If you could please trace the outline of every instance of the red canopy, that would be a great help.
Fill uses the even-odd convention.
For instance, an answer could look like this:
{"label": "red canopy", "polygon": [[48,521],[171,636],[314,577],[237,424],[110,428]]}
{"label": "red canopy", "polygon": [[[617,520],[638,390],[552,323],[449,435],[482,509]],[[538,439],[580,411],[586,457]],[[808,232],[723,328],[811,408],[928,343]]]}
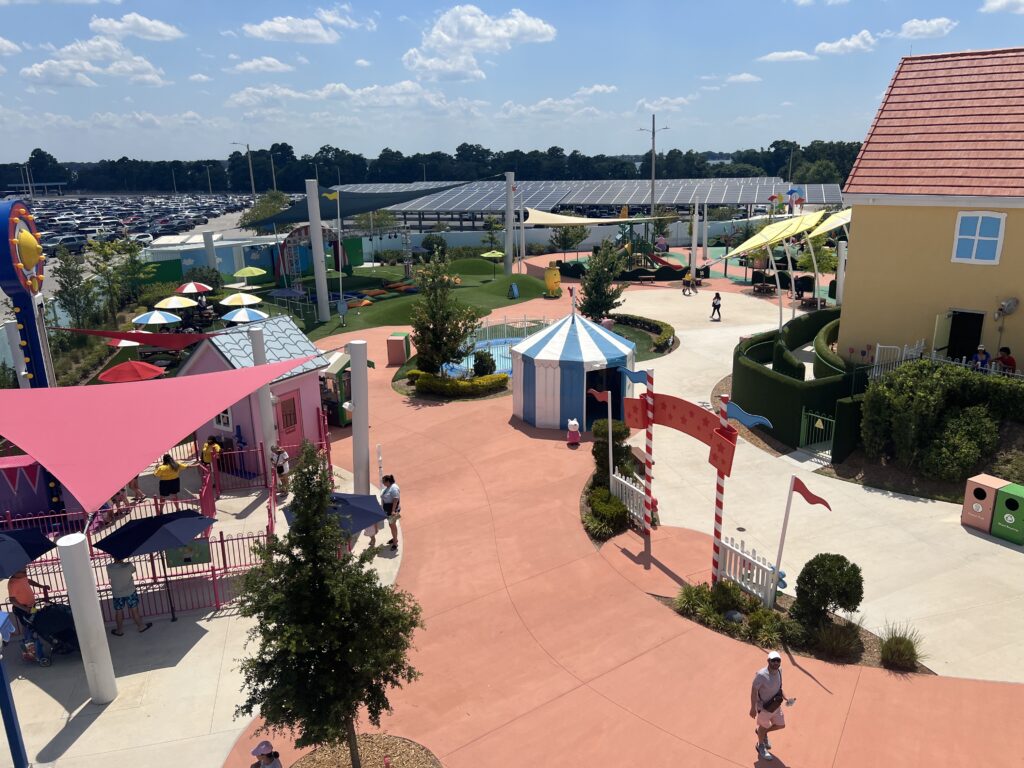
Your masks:
{"label": "red canopy", "polygon": [[149,363],[137,361],[126,361],[110,368],[99,374],[98,380],[108,383],[121,383],[145,381],[159,377],[166,372],[163,368]]}
{"label": "red canopy", "polygon": [[142,382],[92,386],[0,390],[0,434],[29,454],[60,480],[88,513],[96,510],[162,453],[222,411],[311,357],[240,369]]}
{"label": "red canopy", "polygon": [[53,329],[114,339],[118,339],[138,342],[140,345],[172,350],[182,350],[191,345],[217,334],[195,333],[157,333],[138,331],[123,331],[65,328],[58,327]]}

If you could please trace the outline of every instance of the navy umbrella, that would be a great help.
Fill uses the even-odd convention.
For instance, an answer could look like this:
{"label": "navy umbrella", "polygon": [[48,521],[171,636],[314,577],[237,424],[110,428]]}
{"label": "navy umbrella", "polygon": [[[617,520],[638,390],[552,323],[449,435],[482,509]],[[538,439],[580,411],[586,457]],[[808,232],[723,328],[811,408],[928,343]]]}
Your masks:
{"label": "navy umbrella", "polygon": [[304,290],[288,287],[290,288],[279,288],[271,290],[268,294],[269,296],[277,298],[303,298],[307,295]]}
{"label": "navy umbrella", "polygon": [[47,552],[55,548],[55,544],[46,537],[39,529],[33,528],[21,530],[14,530],[0,533],[0,579],[5,579],[22,570],[31,562]]}
{"label": "navy umbrella", "polygon": [[[334,492],[331,496],[331,504],[328,511],[337,519],[339,525],[343,531],[350,535],[354,534],[370,526],[385,520],[387,516],[375,495]],[[284,508],[284,515],[290,526],[293,521],[294,515],[290,504]]]}
{"label": "navy umbrella", "polygon": [[425,254],[430,252],[427,249],[421,246],[417,245],[410,248],[411,253],[418,254]]}
{"label": "navy umbrella", "polygon": [[[116,559],[149,554],[187,545],[214,523],[213,519],[202,515],[196,510],[190,509],[133,520],[126,523],[117,530],[95,543],[94,547],[103,550]],[[172,617],[171,621],[176,621],[176,613],[165,565],[165,580]]]}

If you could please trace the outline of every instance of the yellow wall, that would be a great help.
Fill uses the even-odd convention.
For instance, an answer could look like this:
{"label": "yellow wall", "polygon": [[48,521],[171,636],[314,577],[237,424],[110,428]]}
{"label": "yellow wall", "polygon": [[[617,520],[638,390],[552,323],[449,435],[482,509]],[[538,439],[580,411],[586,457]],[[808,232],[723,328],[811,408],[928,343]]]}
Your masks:
{"label": "yellow wall", "polygon": [[[907,207],[856,205],[853,214],[837,352],[855,362],[870,358],[875,344],[894,345],[912,344],[923,338],[931,351],[936,315],[951,309],[983,311],[982,341],[995,357],[1000,323],[992,319],[1000,301],[1013,296],[1024,300],[1024,210],[991,208]],[[957,213],[968,210],[984,210],[1007,214],[998,265],[952,263]],[[1012,348],[1019,362],[1024,356],[1024,306],[1015,314],[1003,319],[1002,344]],[[863,359],[859,352],[870,344],[871,348]]]}

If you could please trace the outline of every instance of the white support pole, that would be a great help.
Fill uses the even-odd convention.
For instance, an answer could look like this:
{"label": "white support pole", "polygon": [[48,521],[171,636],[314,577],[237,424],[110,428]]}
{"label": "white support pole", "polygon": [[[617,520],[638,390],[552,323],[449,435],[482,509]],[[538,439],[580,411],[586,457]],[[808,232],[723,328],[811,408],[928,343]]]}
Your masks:
{"label": "white support pole", "polygon": [[[20,345],[22,343],[17,321],[10,321],[4,324],[6,337],[18,383],[20,388],[30,388],[30,381],[27,376],[27,370],[24,360],[24,352]],[[51,381],[51,385],[56,382]]]}
{"label": "white support pole", "polygon": [[[791,319],[795,319],[796,305],[795,279],[792,256],[790,250],[788,242],[788,238],[784,238],[782,242],[784,252],[786,256],[790,283],[791,309]],[[781,294],[780,296],[780,307],[781,305]]]}
{"label": "white support pole", "polygon": [[505,276],[512,276],[514,248],[514,194],[515,172],[505,172],[506,194],[505,217],[505,250],[503,263]]}
{"label": "white support pole", "polygon": [[305,179],[313,268],[317,298],[318,318],[320,322],[326,322],[330,320],[330,310],[321,220],[318,182],[314,179]]}
{"label": "white support pole", "polygon": [[778,275],[778,270],[773,267],[775,267],[773,254],[770,246],[766,245],[765,247],[768,260],[766,266],[771,263],[775,280],[777,293],[779,316],[779,330],[781,331],[783,323],[783,309],[781,289],[780,283]]}
{"label": "white support pole", "polygon": [[695,280],[695,256],[699,238],[698,207],[697,203],[692,204],[691,219],[691,242],[689,262],[689,276],[691,280]]}
{"label": "white support pole", "polygon": [[844,240],[837,242],[837,255],[838,259],[836,273],[836,304],[841,306],[843,299],[843,294],[847,261],[848,242]]}
{"label": "white support pole", "polygon": [[520,224],[519,264],[519,271],[522,272],[524,268],[526,253],[525,216],[524,195],[520,192],[519,220]]}
{"label": "white support pole", "polygon": [[795,475],[791,475],[791,480],[787,499],[787,503],[781,532],[778,551],[775,566],[771,595],[774,597],[780,577],[780,570],[785,540],[788,528],[795,481]]}
{"label": "white support pole", "polygon": [[[272,467],[271,446],[276,443],[277,439],[273,406],[269,383],[259,388],[256,393],[260,422],[263,434],[263,446],[265,466]],[[260,325],[255,324],[248,327],[254,365],[263,365],[267,363],[263,330]]]}
{"label": "white support pole", "polygon": [[814,272],[813,297],[815,300],[815,309],[819,309],[818,302],[818,297],[819,275],[815,252],[810,237],[806,237],[805,240],[812,258],[812,264]]}
{"label": "white support pole", "polygon": [[702,233],[703,247],[702,253],[705,262],[710,258],[709,249],[709,224],[707,203],[705,201],[703,208],[704,217],[703,215]]}
{"label": "white support pole", "polygon": [[378,488],[383,488],[383,463],[382,448],[381,444],[377,444],[376,448],[377,450],[378,481]]}
{"label": "white support pole", "polygon": [[90,562],[88,545],[84,533],[72,533],[57,539],[57,548],[82,657],[90,696],[94,704],[108,704],[116,698],[118,692],[92,567]]}
{"label": "white support pole", "polygon": [[369,465],[369,426],[367,341],[355,340],[346,344],[346,350],[350,357],[351,387],[351,410],[353,457],[353,489],[355,493],[370,494]]}
{"label": "white support pole", "polygon": [[614,493],[613,479],[614,473],[613,440],[612,403],[612,392],[608,391],[607,408],[608,436],[608,452],[609,474],[609,489],[610,493]]}
{"label": "white support pole", "polygon": [[216,251],[214,244],[212,231],[207,231],[203,233],[203,239],[206,258],[207,262],[207,266],[219,272]]}
{"label": "white support pole", "polygon": [[234,269],[235,272],[239,271],[245,266],[244,255],[244,246],[240,245],[232,246],[232,253]]}

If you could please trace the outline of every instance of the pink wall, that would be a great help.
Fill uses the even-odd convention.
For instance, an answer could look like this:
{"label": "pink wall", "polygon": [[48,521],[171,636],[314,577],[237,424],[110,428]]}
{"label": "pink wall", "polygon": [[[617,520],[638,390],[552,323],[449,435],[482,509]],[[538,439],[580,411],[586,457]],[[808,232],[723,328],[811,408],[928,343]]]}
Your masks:
{"label": "pink wall", "polygon": [[318,436],[317,411],[320,407],[320,390],[319,377],[317,371],[312,371],[271,385],[271,393],[278,397],[297,389],[299,390],[300,410],[300,422],[302,426],[303,438],[312,442],[316,441]]}

